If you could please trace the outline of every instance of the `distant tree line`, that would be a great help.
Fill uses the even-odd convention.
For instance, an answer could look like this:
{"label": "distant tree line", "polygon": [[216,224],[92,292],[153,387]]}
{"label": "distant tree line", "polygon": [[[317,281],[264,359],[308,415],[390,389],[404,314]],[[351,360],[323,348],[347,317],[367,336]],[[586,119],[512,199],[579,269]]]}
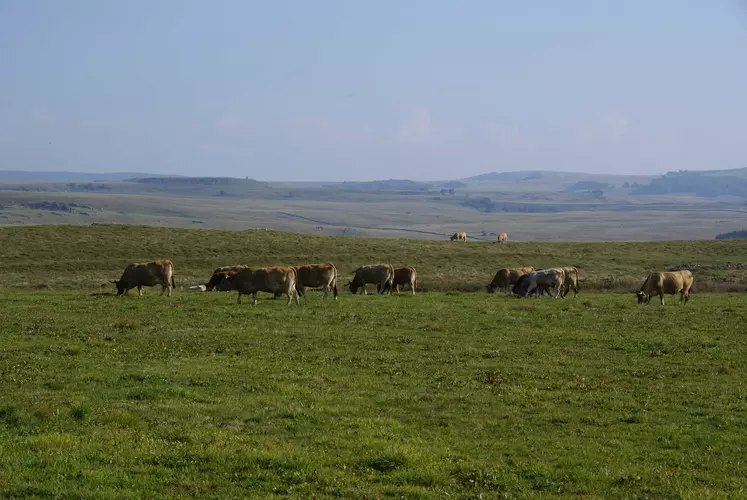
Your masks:
{"label": "distant tree line", "polygon": [[743,229],[741,230],[733,231],[725,233],[720,233],[714,238],[718,240],[727,239],[742,239],[747,238],[747,229]]}
{"label": "distant tree line", "polygon": [[728,195],[747,198],[747,178],[731,175],[710,175],[698,172],[679,171],[681,172],[670,172],[660,178],[654,179],[647,185],[640,185],[632,190],[632,194],[641,195],[686,194],[692,194],[702,197],[712,197]]}

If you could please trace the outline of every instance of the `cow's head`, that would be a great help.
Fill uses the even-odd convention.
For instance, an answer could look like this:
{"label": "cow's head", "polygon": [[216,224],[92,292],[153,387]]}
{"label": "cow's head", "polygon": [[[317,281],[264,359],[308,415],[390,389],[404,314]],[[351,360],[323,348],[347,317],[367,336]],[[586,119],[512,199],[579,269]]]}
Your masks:
{"label": "cow's head", "polygon": [[122,280],[112,280],[111,283],[115,284],[115,285],[117,289],[117,295],[120,296],[126,294],[127,290],[127,288],[126,283]]}
{"label": "cow's head", "polygon": [[644,292],[640,290],[636,292],[636,295],[638,300],[638,304],[647,303],[650,301],[650,297]]}
{"label": "cow's head", "polygon": [[491,284],[487,285],[487,292],[493,294],[496,288],[496,287],[492,282]]}
{"label": "cow's head", "polygon": [[359,288],[358,284],[357,284],[353,281],[349,281],[347,284],[350,290],[353,294],[357,293],[357,292]]}

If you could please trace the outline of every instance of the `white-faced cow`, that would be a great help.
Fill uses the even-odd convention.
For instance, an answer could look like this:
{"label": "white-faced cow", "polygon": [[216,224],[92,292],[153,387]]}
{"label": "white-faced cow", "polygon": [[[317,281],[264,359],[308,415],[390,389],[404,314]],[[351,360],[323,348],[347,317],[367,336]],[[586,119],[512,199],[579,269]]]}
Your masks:
{"label": "white-faced cow", "polygon": [[354,295],[360,290],[360,294],[366,294],[366,284],[372,283],[377,285],[377,293],[381,294],[385,293],[390,294],[393,288],[394,274],[394,267],[390,264],[378,264],[374,265],[369,265],[360,267],[354,271],[354,277],[348,284],[350,290]]}
{"label": "white-faced cow", "polygon": [[520,277],[535,270],[532,266],[526,266],[528,267],[510,268],[503,268],[497,271],[491,283],[487,287],[488,293],[494,293],[496,289],[503,289],[507,295],[510,291],[511,286],[515,286]]}
{"label": "white-faced cow", "polygon": [[659,295],[661,304],[664,305],[664,294],[674,295],[680,292],[680,302],[688,303],[689,297],[689,293],[693,283],[693,276],[691,271],[683,270],[684,271],[661,272],[652,272],[646,279],[640,289],[636,293],[638,300],[638,304],[644,303],[648,304],[654,295]]}
{"label": "white-faced cow", "polygon": [[296,304],[299,304],[298,293],[296,289],[296,271],[294,267],[288,266],[277,266],[275,267],[254,267],[245,269],[236,273],[227,272],[226,278],[231,282],[234,289],[238,291],[237,303],[241,304],[241,295],[252,295],[253,299],[253,305],[257,304],[256,294],[260,291],[274,294],[278,292],[288,295],[288,306],[295,296]]}
{"label": "white-faced cow", "polygon": [[456,241],[454,240],[461,241],[466,241],[467,237],[466,232],[456,232],[451,236],[450,241]]}
{"label": "white-faced cow", "polygon": [[174,266],[171,260],[158,260],[150,263],[133,263],[126,266],[120,280],[111,281],[117,286],[117,296],[122,296],[126,294],[133,288],[137,287],[139,296],[142,296],[142,286],[149,286],[161,285],[161,296],[167,289],[169,298],[175,285],[173,274]]}
{"label": "white-faced cow", "polygon": [[550,268],[531,272],[524,275],[519,278],[514,288],[514,293],[522,297],[526,297],[535,292],[539,296],[542,288],[555,289],[554,298],[558,297],[564,284],[565,273],[562,268]]}

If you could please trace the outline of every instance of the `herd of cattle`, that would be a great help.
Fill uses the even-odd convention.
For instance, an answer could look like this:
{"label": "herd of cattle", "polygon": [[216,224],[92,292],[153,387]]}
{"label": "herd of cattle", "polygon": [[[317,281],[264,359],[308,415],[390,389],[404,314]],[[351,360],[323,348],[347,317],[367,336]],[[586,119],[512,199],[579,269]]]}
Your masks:
{"label": "herd of cattle", "polygon": [[[242,295],[251,295],[256,306],[258,292],[272,293],[276,298],[286,294],[289,305],[294,298],[298,305],[300,296],[306,298],[306,288],[322,288],[324,300],[332,290],[335,300],[338,294],[338,271],[332,263],[297,266],[284,266],[262,267],[243,265],[221,267],[215,270],[206,284],[189,287],[194,290],[209,291],[238,291],[238,304]],[[499,269],[486,289],[490,293],[500,290],[522,297],[537,296],[547,293],[556,298],[564,298],[572,289],[575,297],[578,292],[578,269],[570,266],[536,270],[532,267],[508,268]],[[347,285],[351,293],[366,294],[366,284],[376,284],[377,294],[389,294],[393,291],[399,292],[401,287],[409,286],[412,295],[417,285],[417,271],[411,267],[395,268],[390,264],[378,264],[359,267]],[[113,282],[117,288],[118,296],[123,296],[136,287],[140,296],[143,286],[161,286],[161,295],[167,291],[169,297],[175,285],[173,263],[169,260],[159,260],[154,262],[127,265],[121,278]],[[663,306],[665,294],[674,295],[680,292],[680,301],[687,303],[694,278],[689,270],[651,273],[637,292],[638,303],[649,303],[653,296],[658,295]]]}

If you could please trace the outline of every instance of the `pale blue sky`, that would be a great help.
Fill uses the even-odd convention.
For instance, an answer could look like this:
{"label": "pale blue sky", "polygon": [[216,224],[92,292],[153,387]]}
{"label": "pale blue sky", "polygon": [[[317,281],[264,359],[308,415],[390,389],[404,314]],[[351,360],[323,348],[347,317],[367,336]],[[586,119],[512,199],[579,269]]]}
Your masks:
{"label": "pale blue sky", "polygon": [[143,171],[168,174],[248,176],[262,180],[353,180],[407,178],[424,180],[457,178],[493,171],[539,169],[615,173],[658,173],[680,169],[721,169],[747,166],[747,5],[737,0],[556,0],[532,1],[464,0],[304,1],[180,0],[0,0],[0,169],[102,171]]}

